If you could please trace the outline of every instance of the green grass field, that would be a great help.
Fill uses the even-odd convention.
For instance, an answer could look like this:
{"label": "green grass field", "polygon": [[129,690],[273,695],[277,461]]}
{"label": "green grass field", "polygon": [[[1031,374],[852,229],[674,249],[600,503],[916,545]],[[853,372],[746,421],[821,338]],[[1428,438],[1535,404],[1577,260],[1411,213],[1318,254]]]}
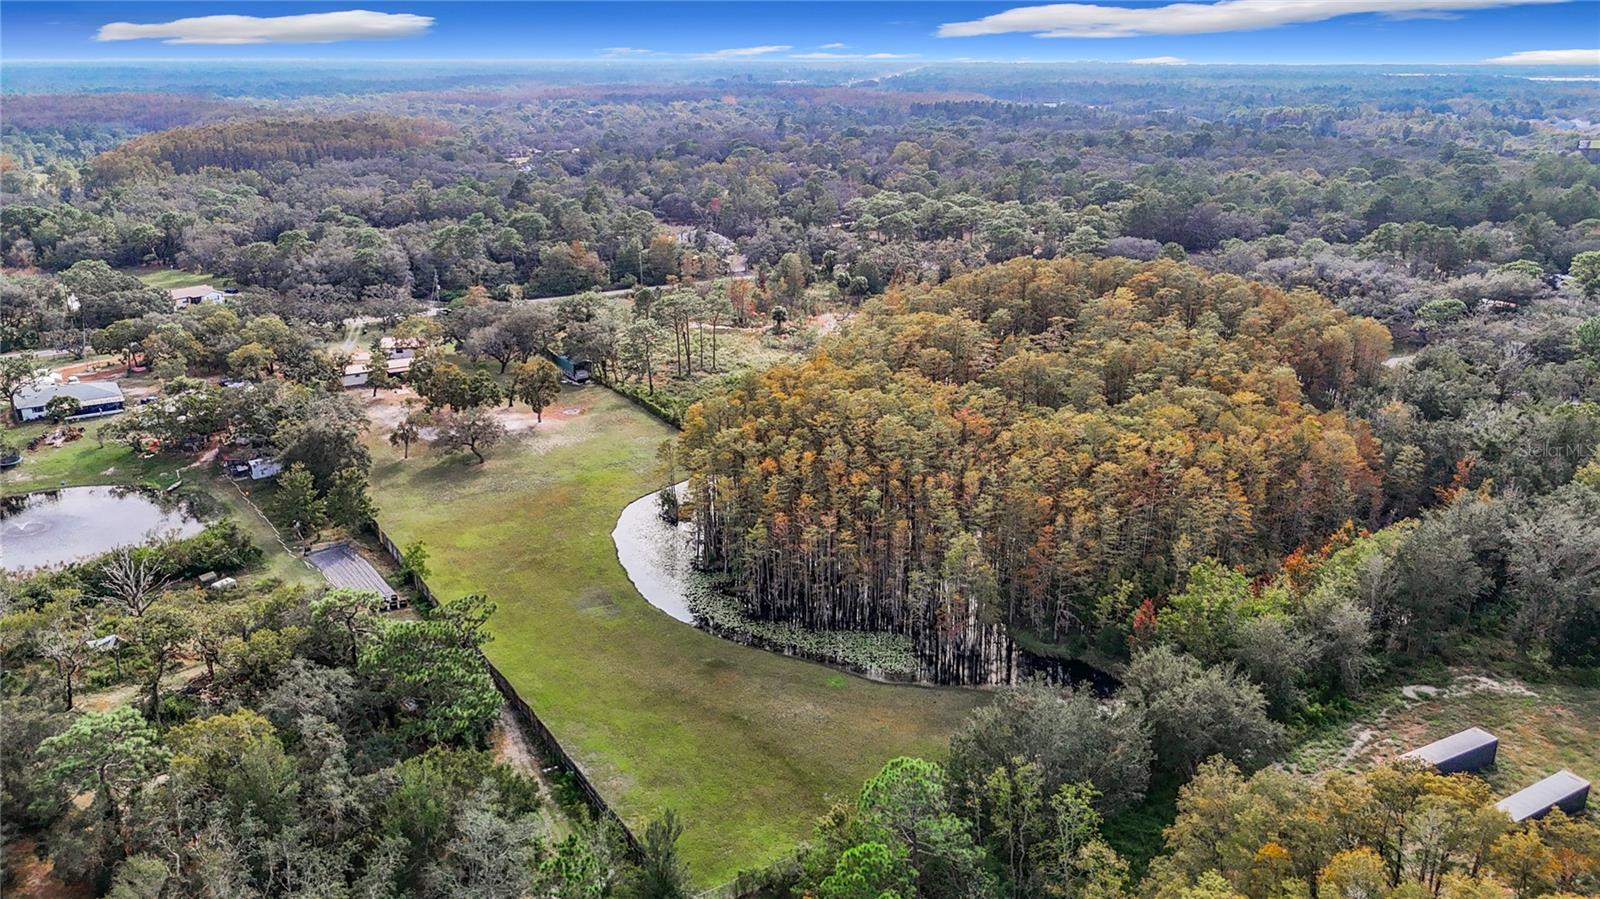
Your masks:
{"label": "green grass field", "polygon": [[483,591],[498,603],[487,653],[629,824],[639,825],[668,808],[676,809],[688,826],[680,845],[699,884],[712,885],[778,857],[806,837],[832,799],[850,798],[887,759],[903,753],[942,758],[949,733],[984,694],[879,684],[716,638],[667,617],[640,598],[617,561],[610,534],[624,505],[659,486],[655,452],[673,432],[610,391],[592,387],[564,392],[554,409],[585,408],[580,414],[540,427],[490,451],[487,464],[474,466],[469,455],[444,456],[420,447],[405,461],[374,432],[373,491],[383,526],[399,544],[421,539],[431,553],[429,584],[444,598]]}
{"label": "green grass field", "polygon": [[[165,487],[178,478],[178,472],[189,460],[172,457],[156,456],[146,459],[131,451],[125,444],[109,439],[102,447],[97,438],[98,431],[116,418],[108,417],[81,422],[87,433],[79,439],[59,447],[44,447],[24,453],[23,463],[0,476],[0,494],[16,494],[65,486],[106,485],[127,485],[153,482]],[[56,426],[46,422],[31,422],[24,424],[10,424],[0,433],[5,439],[21,448],[36,436],[53,431]]]}
{"label": "green grass field", "polygon": [[232,285],[231,279],[221,276],[176,269],[154,268],[136,268],[127,270],[147,285],[167,290],[204,284],[209,284],[220,289]]}

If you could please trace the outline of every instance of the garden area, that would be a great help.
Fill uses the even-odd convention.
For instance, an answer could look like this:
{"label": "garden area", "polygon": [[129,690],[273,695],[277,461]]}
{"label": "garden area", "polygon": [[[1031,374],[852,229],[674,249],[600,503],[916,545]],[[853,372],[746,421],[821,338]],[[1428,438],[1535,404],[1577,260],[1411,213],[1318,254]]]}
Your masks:
{"label": "garden area", "polygon": [[611,534],[619,513],[631,501],[662,486],[656,452],[674,432],[608,389],[568,387],[554,405],[563,412],[493,448],[481,466],[470,456],[413,448],[409,460],[387,443],[381,426],[367,436],[374,456],[372,490],[383,529],[400,545],[421,541],[429,551],[430,585],[443,599],[484,592],[498,605],[485,653],[557,737],[619,814],[636,827],[672,808],[687,825],[680,844],[697,882],[708,887],[779,857],[810,833],[813,821],[894,755],[944,756],[950,732],[985,696],[978,692],[885,685],[720,639],[669,618],[641,598],[618,562]]}

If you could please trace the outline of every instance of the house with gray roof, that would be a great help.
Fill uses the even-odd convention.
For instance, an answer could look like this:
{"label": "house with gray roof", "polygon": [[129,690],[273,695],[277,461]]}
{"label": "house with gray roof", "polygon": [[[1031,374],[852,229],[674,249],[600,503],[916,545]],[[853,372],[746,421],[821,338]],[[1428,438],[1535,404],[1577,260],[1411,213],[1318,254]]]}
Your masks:
{"label": "house with gray roof", "polygon": [[42,419],[47,415],[46,407],[51,400],[59,396],[76,398],[82,407],[76,415],[70,416],[73,420],[114,414],[125,410],[125,397],[116,382],[40,381],[18,390],[13,399],[13,411],[18,420],[26,422]]}

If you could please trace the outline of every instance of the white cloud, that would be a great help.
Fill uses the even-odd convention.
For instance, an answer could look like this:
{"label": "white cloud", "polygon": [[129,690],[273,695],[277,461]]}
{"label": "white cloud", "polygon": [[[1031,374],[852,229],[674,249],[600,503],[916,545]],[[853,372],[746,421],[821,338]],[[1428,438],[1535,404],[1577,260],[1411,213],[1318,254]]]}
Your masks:
{"label": "white cloud", "polygon": [[647,56],[666,55],[661,51],[642,48],[628,47],[608,47],[601,50],[603,54],[610,56]]}
{"label": "white cloud", "polygon": [[1138,58],[1128,60],[1129,64],[1150,65],[1184,65],[1188,64],[1188,60],[1180,57],[1172,56],[1157,56]]}
{"label": "white cloud", "polygon": [[1600,49],[1567,49],[1565,50],[1544,50],[1524,51],[1484,60],[1488,63],[1510,65],[1551,65],[1600,66]]}
{"label": "white cloud", "polygon": [[834,50],[846,48],[848,45],[841,42],[832,42],[819,45],[818,49],[823,50]]}
{"label": "white cloud", "polygon": [[101,26],[95,38],[99,41],[157,39],[168,45],[237,45],[283,43],[328,43],[350,40],[390,39],[419,36],[425,33],[435,21],[432,17],[356,10],[272,17],[219,15],[184,18],[162,23],[144,24],[114,22]]}
{"label": "white cloud", "polygon": [[791,54],[789,59],[806,60],[887,60],[916,58],[916,54],[896,53],[887,53],[883,52],[858,54],[848,53],[816,52],[807,52],[809,53]]}
{"label": "white cloud", "polygon": [[737,48],[727,48],[698,55],[702,59],[731,59],[761,56],[793,49],[791,45],[764,45],[760,46]]}
{"label": "white cloud", "polygon": [[1199,34],[1266,29],[1359,14],[1378,14],[1393,18],[1437,17],[1465,11],[1528,4],[1561,3],[1567,0],[1221,0],[1215,3],[1178,2],[1160,6],[1113,7],[1082,3],[1063,3],[1015,8],[976,20],[943,24],[936,33],[943,38],[1012,33],[1032,33],[1041,37],[1070,38],[1112,38],[1151,35]]}

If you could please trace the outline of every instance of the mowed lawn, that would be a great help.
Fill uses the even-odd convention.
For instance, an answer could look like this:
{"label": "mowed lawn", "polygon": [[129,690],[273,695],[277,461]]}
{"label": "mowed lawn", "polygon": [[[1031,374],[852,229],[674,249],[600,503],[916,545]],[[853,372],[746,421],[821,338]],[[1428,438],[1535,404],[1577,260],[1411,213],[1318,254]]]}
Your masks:
{"label": "mowed lawn", "polygon": [[805,838],[832,800],[853,797],[864,780],[896,754],[943,757],[948,735],[983,698],[982,693],[877,684],[826,668],[726,642],[668,618],[641,599],[618,562],[610,535],[625,504],[661,486],[656,450],[673,432],[607,389],[567,389],[554,408],[584,411],[525,433],[491,451],[481,467],[467,454],[444,456],[420,446],[403,462],[375,430],[373,485],[381,524],[399,544],[421,539],[430,551],[430,585],[446,599],[472,592],[486,592],[498,605],[487,653],[615,807],[635,828],[671,807],[688,827],[680,845],[698,883],[711,886],[779,856]]}
{"label": "mowed lawn", "polygon": [[231,280],[225,277],[199,272],[192,272],[187,270],[149,267],[126,269],[147,285],[168,290],[178,288],[208,284],[220,289],[231,285]]}

